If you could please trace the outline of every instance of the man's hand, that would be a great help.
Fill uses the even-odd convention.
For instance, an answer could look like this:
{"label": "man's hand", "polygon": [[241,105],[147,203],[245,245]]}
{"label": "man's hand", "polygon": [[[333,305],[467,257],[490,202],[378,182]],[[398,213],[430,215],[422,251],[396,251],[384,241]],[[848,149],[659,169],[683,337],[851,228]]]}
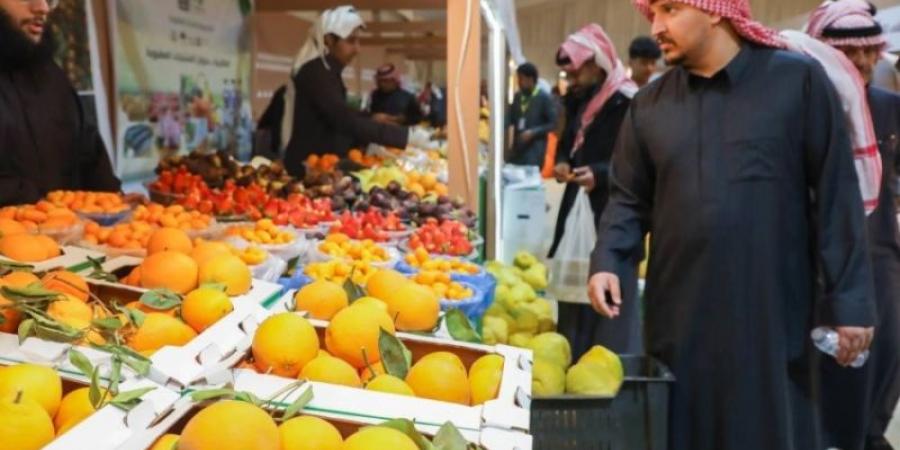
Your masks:
{"label": "man's hand", "polygon": [[[590,300],[593,307],[599,314],[611,319],[619,316],[622,302],[619,276],[612,273],[603,272],[592,275],[589,281],[588,291]],[[612,302],[607,302],[607,293]]]}
{"label": "man's hand", "polygon": [[130,193],[123,195],[123,201],[128,204],[134,206],[148,203],[147,202],[147,198],[142,194],[140,193]]}
{"label": "man's hand", "polygon": [[574,182],[579,185],[585,188],[586,191],[589,192],[593,190],[596,186],[596,181],[594,177],[594,174],[590,167],[585,166],[575,168],[573,172],[574,176]]}
{"label": "man's hand", "polygon": [[383,113],[374,113],[371,117],[373,121],[386,124],[395,124],[399,121],[393,116]]}
{"label": "man's hand", "polygon": [[568,182],[571,175],[571,166],[567,163],[560,163],[555,166],[554,171],[554,175],[557,181],[561,183]]}
{"label": "man's hand", "polygon": [[534,132],[530,130],[525,130],[519,134],[519,141],[523,143],[528,143],[532,141],[534,137]]}
{"label": "man's hand", "polygon": [[835,357],[838,363],[843,366],[847,367],[863,352],[869,349],[874,335],[874,328],[848,327],[834,327],[839,336],[839,340],[838,351]]}

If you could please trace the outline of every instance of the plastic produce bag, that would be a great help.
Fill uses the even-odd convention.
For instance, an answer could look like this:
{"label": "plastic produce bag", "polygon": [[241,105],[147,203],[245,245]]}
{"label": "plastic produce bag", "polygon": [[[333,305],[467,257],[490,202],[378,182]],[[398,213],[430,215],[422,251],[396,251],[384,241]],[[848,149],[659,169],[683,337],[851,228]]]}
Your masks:
{"label": "plastic produce bag", "polygon": [[554,257],[549,264],[550,277],[547,292],[560,301],[576,303],[589,303],[587,292],[590,268],[590,257],[597,239],[594,217],[589,198],[585,190],[581,187],[576,195],[575,202],[566,220],[564,232]]}
{"label": "plastic produce bag", "polygon": [[250,267],[254,279],[270,282],[278,282],[281,277],[287,268],[287,262],[275,255],[269,254],[267,258],[261,263]]}

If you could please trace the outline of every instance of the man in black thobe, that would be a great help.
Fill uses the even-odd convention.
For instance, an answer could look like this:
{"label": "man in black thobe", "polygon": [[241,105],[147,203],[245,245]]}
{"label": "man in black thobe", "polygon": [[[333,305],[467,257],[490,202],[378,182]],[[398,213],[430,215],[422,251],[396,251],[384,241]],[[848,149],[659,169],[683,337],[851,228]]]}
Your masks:
{"label": "man in black thobe", "polygon": [[52,44],[45,24],[51,7],[44,0],[31,2],[0,1],[0,109],[0,206],[36,202],[51,190],[72,189],[118,191],[121,184],[114,174],[104,145],[95,127],[87,123],[84,111],[74,90],[65,74],[52,60]]}
{"label": "man in black thobe", "polygon": [[281,133],[286,144],[284,160],[286,169],[292,176],[303,176],[305,172],[304,162],[309,155],[335,154],[340,157],[345,157],[352,146],[368,143],[374,143],[392,147],[405,148],[411,136],[417,141],[417,133],[410,133],[409,129],[392,124],[380,123],[351,108],[347,102],[347,91],[341,75],[345,67],[353,61],[359,52],[359,30],[364,27],[362,19],[352,6],[341,6],[323,12],[311,31],[295,62],[296,71],[287,87]]}
{"label": "man in black thobe", "polygon": [[401,85],[402,77],[400,71],[394,64],[389,63],[380,67],[376,72],[376,80],[377,88],[371,92],[369,111],[376,120],[387,123],[408,126],[415,125],[423,120],[423,115],[415,95],[403,89]]}
{"label": "man in black thobe", "polygon": [[[652,233],[644,315],[647,352],[671,368],[677,379],[671,396],[669,450],[822,450],[814,382],[814,349],[808,334],[817,324],[835,327],[841,338],[839,360],[847,365],[870,344],[874,315],[871,271],[866,250],[864,211],[844,115],[834,89],[821,66],[808,57],[771,48],[777,39],[751,20],[746,0],[637,0],[653,22],[652,31],[673,69],[640,91],[633,100],[613,156],[610,199],[599,227],[589,292],[594,307],[609,318],[618,315],[621,303],[616,273],[627,270],[647,231]],[[821,275],[827,292],[821,303],[821,323],[813,322],[815,284]]]}
{"label": "man in black thobe", "polygon": [[822,394],[824,401],[823,417],[828,445],[845,450],[887,450],[892,448],[884,436],[900,395],[900,234],[898,230],[897,211],[894,203],[898,137],[900,133],[900,95],[872,86],[873,74],[886,43],[881,26],[875,19],[874,7],[862,0],[842,0],[823,4],[812,13],[807,31],[812,36],[841,50],[853,64],[868,86],[868,100],[882,161],[882,184],[877,208],[867,218],[869,245],[875,282],[876,306],[878,314],[877,331],[867,363],[861,368],[843,368],[828,357],[822,361]]}
{"label": "man in black thobe", "polygon": [[556,128],[558,118],[554,102],[550,95],[538,87],[538,70],[532,63],[523,63],[517,70],[518,91],[509,107],[507,123],[511,149],[506,159],[510,164],[536,166],[540,169],[544,163],[547,144],[547,135]]}

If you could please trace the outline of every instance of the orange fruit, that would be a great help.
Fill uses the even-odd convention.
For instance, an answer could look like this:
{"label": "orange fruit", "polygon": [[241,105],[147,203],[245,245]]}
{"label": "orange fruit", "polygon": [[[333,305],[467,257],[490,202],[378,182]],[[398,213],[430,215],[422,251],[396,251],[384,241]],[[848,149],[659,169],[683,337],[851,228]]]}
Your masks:
{"label": "orange fruit", "polygon": [[177,444],[180,436],[175,434],[165,434],[154,442],[153,446],[147,450],[177,450]]}
{"label": "orange fruit", "polygon": [[217,289],[202,287],[191,292],[184,298],[181,308],[181,315],[185,322],[193,328],[196,332],[200,333],[228,314],[234,309],[231,301],[225,292]]}
{"label": "orange fruit", "polygon": [[226,286],[226,293],[230,296],[235,296],[242,295],[250,291],[252,284],[252,274],[248,266],[239,257],[232,255],[228,255],[212,259],[205,262],[199,269],[199,283],[204,284],[211,283],[222,284]]}
{"label": "orange fruit", "polygon": [[191,254],[193,247],[190,237],[182,230],[175,228],[161,228],[152,233],[148,242],[147,249],[149,255],[165,251],[171,251],[183,253],[187,255]]}
{"label": "orange fruit", "polygon": [[[9,333],[16,333],[21,319],[21,313],[16,309],[5,307],[14,303],[0,294],[0,318],[2,318],[2,322],[0,322],[0,332]],[[4,282],[0,282],[0,286],[6,285]]]}
{"label": "orange fruit", "polygon": [[59,255],[59,249],[55,242],[45,236],[22,234],[17,235],[12,235],[0,238],[0,254],[12,260],[23,262],[41,262]]}
{"label": "orange fruit", "polygon": [[0,435],[4,436],[0,448],[12,450],[39,450],[51,442],[54,438],[54,428],[50,417],[44,409],[37,403],[26,398],[18,398],[13,397],[0,399]]}
{"label": "orange fruit", "polygon": [[502,378],[504,359],[501,355],[489,354],[478,359],[471,367],[468,376],[470,385],[471,405],[480,405],[490,400],[497,398]]}
{"label": "orange fruit", "polygon": [[414,397],[415,395],[411,387],[406,382],[399,378],[386,374],[382,374],[367,383],[365,388],[368,390],[407,396]]}
{"label": "orange fruit", "polygon": [[213,404],[201,410],[188,421],[178,441],[178,450],[281,450],[279,429],[273,419],[264,411],[258,407],[249,403],[232,400],[224,400]]}
{"label": "orange fruit", "polygon": [[148,313],[143,323],[128,339],[128,345],[133,349],[139,352],[154,352],[165,346],[183,346],[189,342],[197,336],[196,332],[182,321],[162,313]]}
{"label": "orange fruit", "polygon": [[369,426],[361,429],[349,437],[344,443],[342,450],[372,450],[377,449],[382,450],[386,449],[395,450],[418,450],[418,447],[412,439],[405,434],[392,428],[376,426]]}
{"label": "orange fruit", "polygon": [[383,269],[375,272],[368,280],[366,286],[367,294],[372,297],[385,301],[398,289],[405,284],[410,283],[409,279],[397,271],[387,269]]}
{"label": "orange fruit", "polygon": [[167,288],[179,294],[185,294],[196,288],[198,284],[198,274],[199,270],[196,262],[185,254],[171,251],[162,251],[148,256],[141,264],[140,281],[142,287],[150,289]]}
{"label": "orange fruit", "polygon": [[12,287],[26,287],[32,284],[41,282],[37,276],[30,272],[20,271],[16,271],[8,274],[1,279],[6,284]]}
{"label": "orange fruit", "polygon": [[195,245],[191,253],[191,257],[201,266],[207,261],[217,257],[231,254],[231,252],[228,245],[221,242],[200,241]]}
{"label": "orange fruit", "polygon": [[298,311],[308,311],[313,318],[321,320],[329,320],[339,311],[348,306],[349,302],[347,293],[340,284],[324,280],[318,280],[306,285],[297,292],[295,296],[296,304],[295,309]]}
{"label": "orange fruit", "polygon": [[37,402],[53,418],[59,408],[62,397],[62,382],[60,376],[52,369],[46,366],[26,363],[0,368],[0,400],[15,398],[20,391],[23,393],[23,398]]}
{"label": "orange fruit", "polygon": [[77,319],[86,322],[90,322],[93,318],[93,311],[91,307],[79,299],[69,295],[63,295],[48,305],[47,312],[48,316],[59,321],[63,321],[66,319]]}
{"label": "orange fruit", "polygon": [[58,411],[53,420],[57,436],[61,435],[66,431],[79,423],[96,411],[89,398],[90,387],[83,387],[70,392],[63,397]]}
{"label": "orange fruit", "polygon": [[61,293],[70,295],[84,302],[88,302],[90,289],[86,281],[81,276],[69,271],[59,270],[46,274],[41,281],[45,289]]}
{"label": "orange fruit", "polygon": [[54,258],[60,256],[62,253],[60,248],[56,241],[49,237],[44,235],[35,235],[34,237],[36,244],[43,247],[46,253],[46,259]]}
{"label": "orange fruit", "polygon": [[352,387],[362,387],[361,381],[356,369],[341,359],[329,356],[320,356],[315,358],[306,365],[301,372],[299,378],[315,381]]}
{"label": "orange fruit", "polygon": [[393,322],[388,314],[376,306],[358,305],[353,305],[340,311],[333,317],[326,330],[325,337],[326,348],[331,354],[344,360],[359,370],[366,366],[366,358],[371,365],[381,360],[378,343],[381,328],[394,335],[395,329]]}
{"label": "orange fruit", "polygon": [[309,416],[300,416],[291,419],[281,424],[279,428],[282,450],[341,450],[343,439],[339,431],[330,423],[320,418]]}
{"label": "orange fruit", "polygon": [[470,387],[465,367],[457,356],[448,352],[436,352],[425,356],[412,366],[405,380],[418,397],[466,405],[470,405]]}
{"label": "orange fruit", "polygon": [[0,218],[0,237],[5,236],[10,236],[20,234],[24,234],[28,232],[25,226],[18,222],[14,220],[6,218]]}
{"label": "orange fruit", "polygon": [[381,361],[374,363],[370,363],[370,366],[365,367],[360,370],[360,377],[363,382],[368,382],[374,378],[379,375],[387,373]]}
{"label": "orange fruit", "polygon": [[313,326],[305,319],[293,313],[288,312],[273,315],[264,320],[255,333],[252,345],[252,352],[257,369],[261,372],[292,378],[296,378],[307,364],[316,357],[319,349],[319,339]]}
{"label": "orange fruit", "polygon": [[141,286],[141,267],[140,265],[133,268],[131,272],[124,278],[121,280],[124,284],[132,286]]}
{"label": "orange fruit", "polygon": [[432,331],[437,324],[440,312],[440,300],[430,288],[414,283],[404,283],[385,299],[390,316],[395,318],[396,329],[404,331]]}

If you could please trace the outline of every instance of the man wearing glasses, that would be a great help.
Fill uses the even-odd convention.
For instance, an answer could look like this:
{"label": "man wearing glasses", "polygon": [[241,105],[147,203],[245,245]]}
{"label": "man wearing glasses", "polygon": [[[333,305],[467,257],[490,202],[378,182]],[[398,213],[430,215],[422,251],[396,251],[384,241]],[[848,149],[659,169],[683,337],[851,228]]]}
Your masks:
{"label": "man wearing glasses", "polygon": [[104,145],[93,125],[86,123],[84,111],[68,78],[52,59],[54,45],[49,36],[47,21],[50,11],[58,4],[58,0],[0,0],[0,108],[0,206],[34,202],[50,191],[60,189],[119,191],[121,183],[114,174]]}

